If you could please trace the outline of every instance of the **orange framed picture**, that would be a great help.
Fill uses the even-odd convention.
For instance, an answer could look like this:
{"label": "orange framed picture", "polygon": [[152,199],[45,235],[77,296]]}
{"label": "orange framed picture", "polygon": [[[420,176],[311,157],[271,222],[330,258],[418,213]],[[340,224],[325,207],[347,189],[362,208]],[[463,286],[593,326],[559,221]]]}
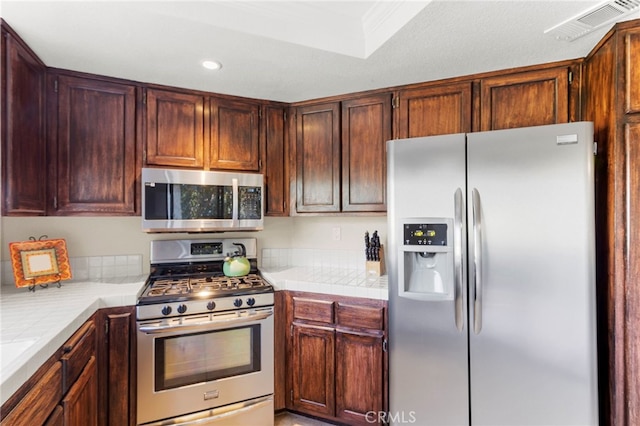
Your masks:
{"label": "orange framed picture", "polygon": [[11,260],[16,287],[22,287],[48,284],[70,279],[72,276],[66,245],[65,239],[49,239],[35,241],[15,242],[9,243]]}

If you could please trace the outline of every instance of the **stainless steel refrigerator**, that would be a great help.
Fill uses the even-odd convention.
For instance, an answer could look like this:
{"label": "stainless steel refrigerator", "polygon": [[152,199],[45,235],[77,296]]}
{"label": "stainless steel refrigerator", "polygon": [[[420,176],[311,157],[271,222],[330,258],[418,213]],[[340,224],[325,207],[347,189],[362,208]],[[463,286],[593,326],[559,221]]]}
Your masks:
{"label": "stainless steel refrigerator", "polygon": [[594,147],[592,123],[582,122],[557,125],[388,141],[387,145],[388,163],[388,257],[390,344],[390,410],[387,417],[391,424],[498,426],[534,425],[539,426],[596,425],[598,421],[595,279],[594,181]]}

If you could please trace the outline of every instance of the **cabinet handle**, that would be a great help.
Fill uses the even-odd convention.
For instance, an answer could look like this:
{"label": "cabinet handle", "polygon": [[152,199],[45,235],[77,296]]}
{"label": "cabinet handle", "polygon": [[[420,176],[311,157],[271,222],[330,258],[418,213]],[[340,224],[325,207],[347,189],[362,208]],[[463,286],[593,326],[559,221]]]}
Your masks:
{"label": "cabinet handle", "polygon": [[384,339],[382,344],[383,350],[384,353],[388,352],[388,343],[387,339]]}

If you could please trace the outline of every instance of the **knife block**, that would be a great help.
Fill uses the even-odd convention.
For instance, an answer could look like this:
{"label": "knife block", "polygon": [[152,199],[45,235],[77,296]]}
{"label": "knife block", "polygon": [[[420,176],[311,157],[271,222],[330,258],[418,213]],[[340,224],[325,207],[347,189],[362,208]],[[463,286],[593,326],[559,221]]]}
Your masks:
{"label": "knife block", "polygon": [[379,251],[380,259],[379,261],[367,261],[365,266],[367,278],[379,277],[385,274],[385,266],[384,247],[382,244]]}

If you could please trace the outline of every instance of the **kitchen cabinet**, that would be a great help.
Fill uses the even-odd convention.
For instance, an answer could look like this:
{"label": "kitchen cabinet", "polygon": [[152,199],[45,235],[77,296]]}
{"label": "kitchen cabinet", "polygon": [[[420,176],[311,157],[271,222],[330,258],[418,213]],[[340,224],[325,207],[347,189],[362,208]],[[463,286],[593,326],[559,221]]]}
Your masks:
{"label": "kitchen cabinet", "polygon": [[210,155],[209,168],[227,170],[260,171],[259,121],[260,105],[255,102],[236,100],[210,98],[210,134],[209,143]]}
{"label": "kitchen cabinet", "polygon": [[640,424],[640,359],[637,355],[637,349],[640,345],[640,289],[637,284],[640,280],[640,89],[638,83],[640,76],[640,27],[637,21],[618,23],[585,59],[584,94],[584,119],[593,122],[598,154],[595,161],[596,183],[596,242],[597,252],[598,314],[600,318],[599,354],[600,364],[599,372],[602,392],[605,396],[600,407],[601,416],[606,424],[628,426]]}
{"label": "kitchen cabinet", "polygon": [[204,167],[204,155],[205,135],[205,97],[200,94],[159,89],[147,88],[144,95],[146,139],[144,161],[146,165],[157,166],[168,166],[200,168]]}
{"label": "kitchen cabinet", "polygon": [[212,169],[227,170],[260,171],[260,103],[256,101],[212,97],[202,92],[147,88],[144,95],[146,140],[144,161],[145,165],[154,166],[184,167],[207,170]]}
{"label": "kitchen cabinet", "polygon": [[343,101],[341,106],[342,122],[342,137],[341,141],[342,153],[341,161],[342,167],[341,181],[342,185],[342,200],[341,211],[346,212],[386,212],[386,141],[392,138],[392,123],[391,94],[384,93],[375,95]]}
{"label": "kitchen cabinet", "polygon": [[109,308],[99,310],[96,316],[96,326],[98,334],[98,376],[100,385],[98,393],[98,399],[101,414],[99,420],[100,426],[132,426],[136,424],[136,394],[135,390],[136,380],[135,310],[135,306],[127,306],[123,307]]}
{"label": "kitchen cabinet", "polygon": [[262,111],[263,120],[261,124],[261,129],[264,153],[262,162],[266,189],[265,214],[269,216],[289,216],[289,169],[288,128],[287,111],[284,106],[264,105]]}
{"label": "kitchen cabinet", "polygon": [[1,50],[2,98],[0,108],[2,112],[2,189],[4,202],[2,208],[2,215],[46,215],[46,200],[47,164],[45,130],[45,77],[46,67],[42,62],[22,41],[5,22],[1,20]]}
{"label": "kitchen cabinet", "polygon": [[559,66],[559,67],[502,74],[487,77],[480,79],[480,131],[485,131],[521,127],[565,123],[570,121],[570,84],[575,74],[571,67]]}
{"label": "kitchen cabinet", "polygon": [[136,182],[137,171],[136,138],[136,88],[133,84],[74,73],[52,72],[47,76],[49,97],[49,136],[50,160],[49,215],[73,215],[80,214],[103,215],[134,215],[138,212],[136,197],[138,193]]}
{"label": "kitchen cabinet", "polygon": [[[387,354],[385,350],[387,337],[386,318],[386,301],[299,292],[287,292],[287,312],[289,325],[289,360],[290,370],[288,380],[290,397],[287,407],[292,410],[347,424],[369,424],[377,422],[377,413],[386,411],[388,398],[387,391]],[[375,420],[371,416],[372,411],[376,413]]]}
{"label": "kitchen cabinet", "polygon": [[53,354],[34,375],[23,384],[5,403],[2,407],[0,424],[8,426],[21,425],[35,426],[44,424],[72,426],[81,425],[97,425],[98,415],[98,399],[97,395],[98,381],[96,366],[96,330],[93,316],[79,328],[66,343]]}
{"label": "kitchen cabinet", "polygon": [[399,139],[447,134],[466,133],[472,131],[472,82],[460,82],[456,83],[442,84],[399,90],[396,103],[398,106],[396,110],[398,126],[397,135]]}
{"label": "kitchen cabinet", "polygon": [[296,212],[340,212],[340,174],[341,170],[340,159],[340,104],[336,102],[306,106],[296,108]]}
{"label": "kitchen cabinet", "polygon": [[381,212],[386,211],[386,161],[385,142],[392,137],[391,124],[391,94],[379,94],[368,96],[321,104],[298,106],[296,110],[296,213]]}

